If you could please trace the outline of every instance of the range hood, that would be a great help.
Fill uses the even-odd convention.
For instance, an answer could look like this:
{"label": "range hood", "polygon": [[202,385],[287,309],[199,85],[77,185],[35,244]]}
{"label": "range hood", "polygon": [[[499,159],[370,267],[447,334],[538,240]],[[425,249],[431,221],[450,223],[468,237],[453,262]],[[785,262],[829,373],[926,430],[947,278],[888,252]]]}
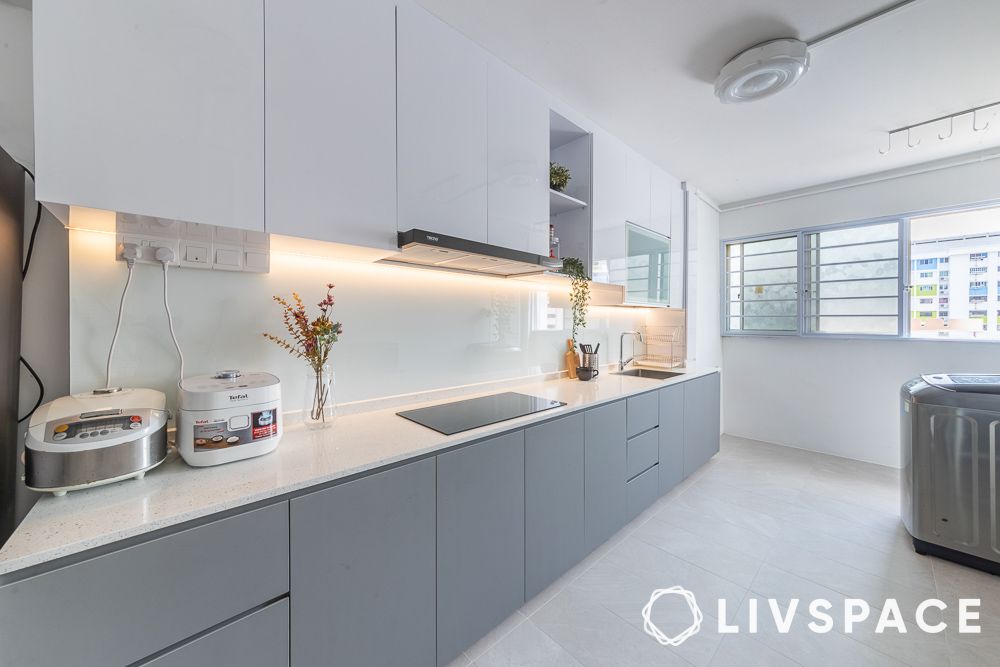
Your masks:
{"label": "range hood", "polygon": [[560,270],[563,266],[561,260],[521,251],[417,229],[397,233],[397,241],[400,252],[380,261],[416,265],[433,268],[488,274],[503,277],[528,275]]}

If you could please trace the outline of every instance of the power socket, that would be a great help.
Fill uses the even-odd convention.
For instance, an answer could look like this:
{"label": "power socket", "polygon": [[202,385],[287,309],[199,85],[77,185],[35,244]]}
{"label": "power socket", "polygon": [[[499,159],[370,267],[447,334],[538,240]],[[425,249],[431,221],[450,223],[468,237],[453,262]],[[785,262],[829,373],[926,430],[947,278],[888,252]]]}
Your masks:
{"label": "power socket", "polygon": [[168,265],[173,266],[179,266],[178,256],[179,244],[177,240],[160,238],[152,238],[129,235],[120,235],[116,257],[117,261],[125,261],[122,251],[125,244],[129,243],[137,245],[139,254],[135,261],[139,263],[161,265],[160,261],[156,259],[156,251],[160,248],[167,248],[172,252],[174,259]]}

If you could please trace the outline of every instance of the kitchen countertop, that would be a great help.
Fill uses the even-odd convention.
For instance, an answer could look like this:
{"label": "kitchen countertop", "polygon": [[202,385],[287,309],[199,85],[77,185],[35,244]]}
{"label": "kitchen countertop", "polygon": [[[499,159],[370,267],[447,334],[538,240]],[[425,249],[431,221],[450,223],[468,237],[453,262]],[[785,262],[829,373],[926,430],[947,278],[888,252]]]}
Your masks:
{"label": "kitchen countertop", "polygon": [[[674,369],[683,375],[663,381],[617,375],[606,370],[590,383],[564,379],[537,380],[487,389],[484,384],[472,387],[467,392],[451,389],[430,400],[340,416],[329,429],[314,432],[299,425],[288,426],[276,451],[265,456],[208,468],[189,468],[173,449],[164,462],[141,480],[130,480],[88,490],[74,491],[61,498],[42,496],[0,551],[0,575],[234,508],[297,491],[526,426],[718,371],[714,368]],[[395,415],[397,411],[490,394],[499,391],[515,391],[565,402],[566,406],[447,436]]]}

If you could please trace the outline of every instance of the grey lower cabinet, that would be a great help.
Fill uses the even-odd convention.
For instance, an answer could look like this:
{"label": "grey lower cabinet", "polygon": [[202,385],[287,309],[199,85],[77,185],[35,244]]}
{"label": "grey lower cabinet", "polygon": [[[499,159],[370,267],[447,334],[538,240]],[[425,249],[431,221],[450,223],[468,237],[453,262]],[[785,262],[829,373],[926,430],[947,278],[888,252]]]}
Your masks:
{"label": "grey lower cabinet", "polygon": [[[289,572],[288,555],[288,503],[282,502],[177,532],[27,578],[0,587],[0,662],[6,667],[64,665],[104,667],[129,664],[144,659],[288,593]],[[280,643],[283,635],[278,626],[273,640]]]}
{"label": "grey lower cabinet", "polygon": [[496,437],[437,456],[437,662],[446,666],[466,648],[484,635],[523,604],[525,587],[525,460],[524,431]]}
{"label": "grey lower cabinet", "polygon": [[397,665],[432,666],[436,663],[435,624],[436,545],[435,540],[436,502],[435,459],[429,458],[290,500],[291,618],[291,663],[297,667],[320,665],[387,667]]}
{"label": "grey lower cabinet", "polygon": [[658,465],[655,465],[627,482],[626,487],[627,519],[631,520],[656,501],[658,494]]}
{"label": "grey lower cabinet", "polygon": [[684,398],[684,423],[685,427],[684,450],[684,476],[686,477],[697,470],[719,451],[720,409],[720,374],[714,373],[709,375],[690,380],[685,383]]}
{"label": "grey lower cabinet", "polygon": [[286,667],[289,663],[289,603],[287,598],[275,602],[203,635],[181,646],[168,651],[147,662],[142,663],[143,667],[189,667],[197,665],[252,667]]}
{"label": "grey lower cabinet", "polygon": [[446,665],[670,489],[718,453],[720,416],[719,373],[713,373],[491,438],[322,489],[143,541],[133,541],[106,553],[0,584],[0,660],[4,667],[34,667],[40,665],[237,665],[241,667],[334,665],[376,667]]}
{"label": "grey lower cabinet", "polygon": [[587,410],[584,414],[585,425],[584,446],[584,470],[585,476],[584,493],[585,547],[588,552],[605,542],[625,524],[627,514],[625,481],[627,477],[626,444],[626,400],[622,400]]}
{"label": "grey lower cabinet", "polygon": [[685,412],[684,407],[686,383],[679,383],[659,390],[659,403],[660,425],[658,430],[659,462],[659,475],[658,482],[660,495],[666,494],[685,478],[684,465],[685,435]]}
{"label": "grey lower cabinet", "polygon": [[525,429],[525,599],[533,598],[585,556],[584,498],[584,481],[585,419],[584,414],[577,414]]}
{"label": "grey lower cabinet", "polygon": [[632,438],[657,426],[659,422],[658,415],[658,395],[656,391],[652,391],[627,398],[627,437]]}

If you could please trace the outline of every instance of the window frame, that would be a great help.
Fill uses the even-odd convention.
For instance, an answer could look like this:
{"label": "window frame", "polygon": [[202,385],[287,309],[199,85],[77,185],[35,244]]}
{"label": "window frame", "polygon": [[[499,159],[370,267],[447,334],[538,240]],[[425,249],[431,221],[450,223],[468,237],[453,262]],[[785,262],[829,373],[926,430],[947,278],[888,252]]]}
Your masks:
{"label": "window frame", "polygon": [[[722,336],[756,336],[849,339],[853,338],[885,340],[896,339],[908,334],[908,318],[904,317],[902,306],[908,275],[904,276],[903,271],[908,253],[908,238],[903,238],[904,230],[908,229],[907,218],[899,216],[888,216],[861,221],[835,223],[760,235],[750,235],[722,240],[720,253],[722,295],[720,312]],[[897,223],[897,279],[899,283],[897,293],[897,316],[899,320],[896,334],[868,334],[809,332],[807,325],[806,303],[809,297],[807,255],[809,250],[805,241],[807,235],[844,229],[888,224],[893,222]],[[779,238],[796,238],[797,277],[796,290],[797,329],[792,331],[750,331],[729,329],[728,300],[728,278],[727,247],[732,244],[771,240]],[[884,240],[847,245],[868,245],[890,242]],[[904,326],[907,330],[903,333]]]}
{"label": "window frame", "polygon": [[[802,318],[802,309],[801,286],[802,282],[801,265],[801,236],[796,230],[749,236],[736,239],[729,239],[721,242],[721,295],[721,307],[720,305],[722,335],[779,337],[796,336],[801,326]],[[795,295],[796,309],[796,330],[729,330],[729,322],[730,316],[728,307],[731,302],[728,297],[730,288],[729,281],[729,268],[727,250],[727,246],[733,244],[781,239],[796,238],[796,246],[795,253],[797,265],[796,270]],[[741,311],[740,320],[746,319]],[[740,273],[746,273],[742,268]],[[741,284],[741,289],[746,286]]]}
{"label": "window frame", "polygon": [[[851,340],[912,341],[919,343],[948,343],[999,344],[1000,340],[979,338],[911,338],[910,306],[909,301],[911,285],[910,221],[914,218],[1000,207],[1000,199],[991,199],[959,206],[951,206],[911,211],[903,214],[785,230],[756,235],[747,235],[720,239],[720,274],[721,278],[720,303],[720,325],[722,337],[760,336]],[[806,234],[847,228],[889,223],[895,221],[898,225],[898,290],[897,297],[899,325],[896,334],[852,334],[807,332],[805,326],[805,298],[804,289],[807,284],[804,238]],[[729,331],[727,314],[728,298],[726,248],[728,244],[789,237],[798,235],[798,283],[796,289],[798,300],[798,330],[782,332],[772,331]]]}

